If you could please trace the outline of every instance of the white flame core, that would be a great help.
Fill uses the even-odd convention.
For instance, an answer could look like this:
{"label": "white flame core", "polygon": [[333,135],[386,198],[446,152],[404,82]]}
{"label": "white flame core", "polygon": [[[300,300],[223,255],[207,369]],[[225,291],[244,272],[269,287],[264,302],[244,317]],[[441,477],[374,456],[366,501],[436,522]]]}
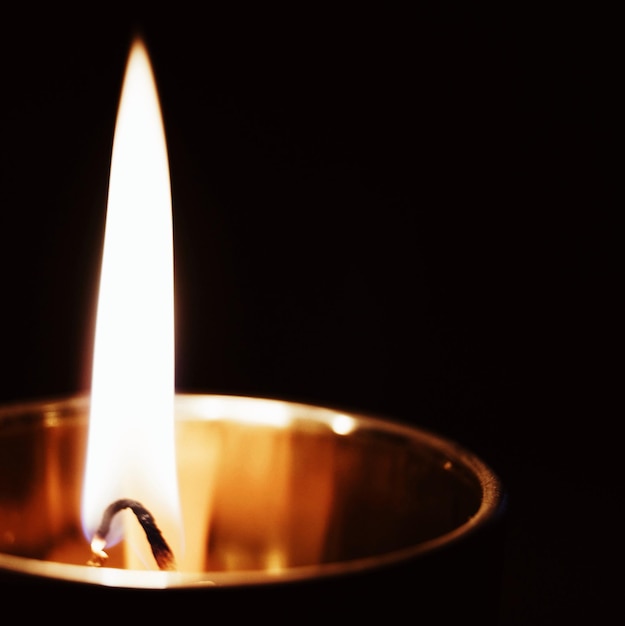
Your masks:
{"label": "white flame core", "polygon": [[[88,540],[92,537],[107,506],[119,498],[135,498],[152,512],[159,526],[181,528],[176,470],[174,424],[174,347],[173,238],[171,196],[166,142],[156,85],[147,52],[141,40],[135,40],[131,48],[123,84],[113,144],[104,242],[95,335],[87,458],[82,503],[83,526]],[[107,537],[107,544],[113,543],[120,537]]]}

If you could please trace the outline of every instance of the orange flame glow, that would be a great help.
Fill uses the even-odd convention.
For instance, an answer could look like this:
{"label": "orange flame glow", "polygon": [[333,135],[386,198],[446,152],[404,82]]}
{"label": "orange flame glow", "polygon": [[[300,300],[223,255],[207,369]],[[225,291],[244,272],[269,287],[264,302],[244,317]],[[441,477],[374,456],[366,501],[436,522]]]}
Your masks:
{"label": "orange flame glow", "polygon": [[[175,450],[174,417],[174,325],[172,208],[166,140],[156,86],[148,54],[142,41],[136,38],[131,47],[122,88],[112,152],[107,211],[95,335],[87,457],[82,503],[83,526],[87,539],[91,539],[107,506],[119,498],[134,498],[149,509],[174,548],[178,544],[181,528]],[[107,545],[117,542],[122,534],[129,537],[129,528],[122,529],[120,522],[107,538]],[[129,518],[127,526],[137,522]]]}

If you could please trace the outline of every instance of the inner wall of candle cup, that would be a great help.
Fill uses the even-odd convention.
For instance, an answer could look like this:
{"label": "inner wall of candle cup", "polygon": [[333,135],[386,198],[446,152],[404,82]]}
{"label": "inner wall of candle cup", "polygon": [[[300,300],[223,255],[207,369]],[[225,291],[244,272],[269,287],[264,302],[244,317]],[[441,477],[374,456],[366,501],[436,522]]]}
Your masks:
{"label": "inner wall of candle cup", "polygon": [[[176,558],[182,571],[224,572],[257,571],[274,573],[300,567],[349,562],[424,549],[459,536],[493,515],[499,495],[497,479],[481,461],[458,446],[426,431],[371,417],[341,413],[331,409],[269,399],[203,395],[177,395],[176,404],[178,466],[186,550]],[[52,402],[0,408],[0,570],[4,556],[84,566],[91,553],[81,530],[80,505],[87,433],[88,398],[80,396]],[[111,548],[108,567],[126,568],[123,546]]]}

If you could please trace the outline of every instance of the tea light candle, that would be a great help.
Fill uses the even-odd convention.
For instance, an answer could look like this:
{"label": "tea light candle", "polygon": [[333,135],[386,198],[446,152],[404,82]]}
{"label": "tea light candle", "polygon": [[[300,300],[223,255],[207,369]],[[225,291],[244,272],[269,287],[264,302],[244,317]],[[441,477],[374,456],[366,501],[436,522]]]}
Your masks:
{"label": "tea light candle", "polygon": [[132,591],[144,617],[168,605],[202,608],[232,617],[244,613],[252,599],[258,610],[272,616],[280,602],[303,602],[305,616],[320,618],[338,606],[349,606],[351,616],[404,616],[416,601],[420,611],[435,610],[438,616],[479,616],[484,624],[496,609],[504,497],[497,475],[473,453],[437,434],[385,418],[277,399],[203,394],[177,394],[175,398],[175,439],[185,551],[176,555],[178,571],[158,570],[151,557],[139,565],[122,543],[110,548],[106,567],[89,567],[90,548],[80,518],[90,401],[86,395],[0,407],[0,582],[32,586],[54,586],[56,599],[85,596],[105,604]]}
{"label": "tea light candle", "polygon": [[[496,614],[495,590],[499,559],[498,538],[504,499],[499,478],[482,460],[458,444],[422,429],[362,413],[268,398],[174,393],[173,249],[170,188],[165,137],[154,78],[145,44],[138,38],[132,44],[123,85],[114,140],[95,340],[91,394],[0,407],[0,582],[54,590],[57,600],[91,597],[99,606],[132,592],[138,619],[155,615],[173,601],[179,608],[205,610],[207,615],[235,618],[251,608],[275,622],[325,618],[339,606],[348,607],[349,617],[403,617],[412,603],[421,611],[435,610],[439,619],[460,612],[464,618],[480,614],[483,623]],[[158,567],[138,518],[121,510],[100,526],[109,505],[132,501],[135,512],[146,517],[171,548],[175,569]],[[98,568],[89,564],[94,536],[98,555],[105,548],[107,557]]]}

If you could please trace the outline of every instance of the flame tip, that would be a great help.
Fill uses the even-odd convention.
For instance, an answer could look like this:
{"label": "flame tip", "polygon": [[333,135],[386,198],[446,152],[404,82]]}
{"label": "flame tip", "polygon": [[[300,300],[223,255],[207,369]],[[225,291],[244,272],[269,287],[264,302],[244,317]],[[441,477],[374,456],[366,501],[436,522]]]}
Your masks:
{"label": "flame tip", "polygon": [[133,36],[131,44],[131,50],[136,50],[134,49],[140,48],[145,50],[147,47],[145,41],[145,40],[142,34],[137,34]]}

